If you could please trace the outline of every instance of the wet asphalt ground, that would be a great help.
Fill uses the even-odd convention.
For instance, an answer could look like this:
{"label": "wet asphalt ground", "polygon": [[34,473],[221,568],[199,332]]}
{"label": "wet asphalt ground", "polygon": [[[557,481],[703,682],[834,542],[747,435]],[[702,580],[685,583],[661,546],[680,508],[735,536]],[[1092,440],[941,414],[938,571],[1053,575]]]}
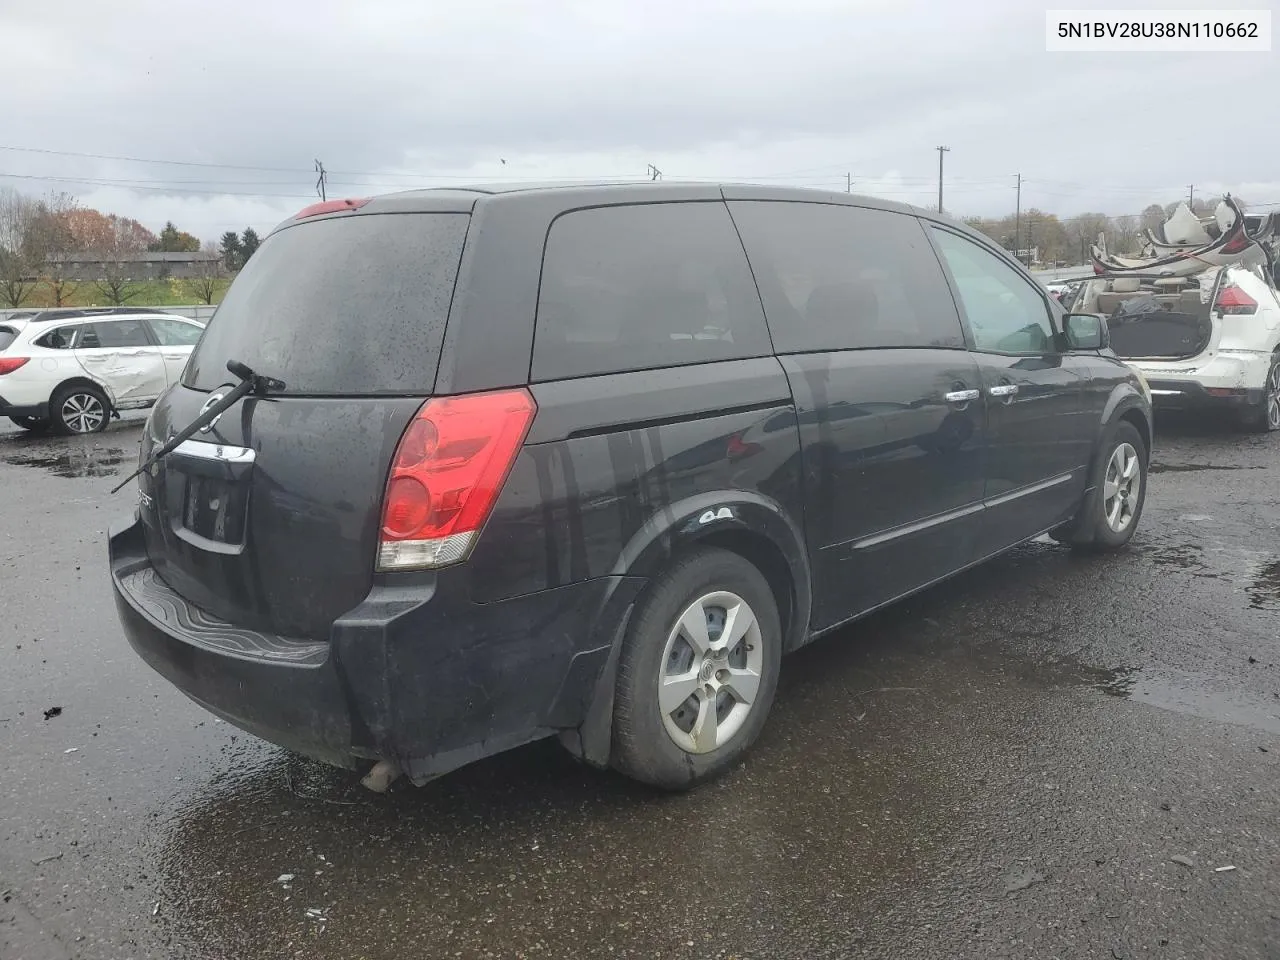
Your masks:
{"label": "wet asphalt ground", "polygon": [[1033,543],[789,658],[770,725],[743,768],[691,795],[663,796],[573,764],[553,743],[536,744],[417,789],[398,783],[386,797],[363,793],[350,776],[299,760],[216,721],[150,672],[129,650],[117,625],[104,566],[106,529],[135,493],[107,493],[135,460],[139,420],[88,439],[31,438],[0,426],[0,959],[64,958],[745,957],[766,958],[1280,958],[1280,438],[1239,435],[1212,421],[1161,424],[1143,527],[1125,554],[1084,560],[1050,543]]}

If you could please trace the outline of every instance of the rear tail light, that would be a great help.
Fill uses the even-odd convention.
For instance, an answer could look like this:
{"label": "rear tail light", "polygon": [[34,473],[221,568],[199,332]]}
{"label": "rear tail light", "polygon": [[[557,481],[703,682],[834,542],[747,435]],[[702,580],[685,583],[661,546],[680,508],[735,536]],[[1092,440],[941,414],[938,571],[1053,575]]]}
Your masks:
{"label": "rear tail light", "polygon": [[1237,254],[1243,252],[1252,242],[1241,225],[1236,230],[1235,234],[1221,247],[1219,252],[1226,254]]}
{"label": "rear tail light", "polygon": [[0,357],[0,375],[8,374],[20,368],[28,362],[30,358],[24,357]]}
{"label": "rear tail light", "polygon": [[531,395],[523,389],[427,400],[411,422],[397,446],[384,498],[377,567],[379,571],[438,568],[464,560],[488,517],[527,434],[537,407]]}
{"label": "rear tail light", "polygon": [[1257,313],[1258,302],[1236,285],[1227,283],[1219,291],[1215,304],[1221,315],[1249,315]]}
{"label": "rear tail light", "polygon": [[294,218],[299,219],[330,213],[355,210],[368,203],[371,198],[347,198],[313,204],[303,209]]}

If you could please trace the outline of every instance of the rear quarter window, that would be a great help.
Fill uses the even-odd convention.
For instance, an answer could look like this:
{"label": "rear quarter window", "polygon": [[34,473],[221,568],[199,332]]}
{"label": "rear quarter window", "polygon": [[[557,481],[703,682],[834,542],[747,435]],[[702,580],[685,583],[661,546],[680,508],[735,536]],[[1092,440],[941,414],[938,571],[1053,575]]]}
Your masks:
{"label": "rear quarter window", "polygon": [[907,347],[963,348],[963,329],[943,273],[920,222],[906,214],[834,204],[781,201],[734,201],[729,204],[760,288],[774,342],[780,354],[847,349]]}
{"label": "rear quarter window", "polygon": [[771,346],[759,299],[742,247],[724,203],[716,201],[624,205],[575,211],[558,217],[549,231],[543,260],[532,368],[532,379],[542,381],[769,355]]}
{"label": "rear quarter window", "polygon": [[183,381],[185,385],[207,391],[228,382],[227,360],[236,360],[286,383],[285,393],[332,396],[393,394],[424,395],[432,393],[445,326],[469,221],[467,213],[359,214],[300,223],[270,235],[236,278],[192,354]]}
{"label": "rear quarter window", "polygon": [[74,344],[77,333],[80,329],[79,325],[69,325],[55,328],[47,332],[34,341],[36,345],[50,349],[71,349]]}

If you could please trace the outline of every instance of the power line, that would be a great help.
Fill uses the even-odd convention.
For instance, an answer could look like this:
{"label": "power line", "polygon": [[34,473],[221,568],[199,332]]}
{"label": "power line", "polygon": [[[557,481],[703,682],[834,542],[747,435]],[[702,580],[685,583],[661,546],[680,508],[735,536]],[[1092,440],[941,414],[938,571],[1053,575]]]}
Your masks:
{"label": "power line", "polygon": [[123,187],[130,190],[143,190],[174,194],[180,193],[253,198],[310,199],[310,195],[302,194],[258,193],[239,192],[220,190],[206,190],[186,188],[178,189],[162,186],[151,186],[122,184],[108,180],[97,180],[89,178],[70,178],[4,173],[0,173],[1,178],[48,182],[77,184],[91,186]]}
{"label": "power line", "polygon": [[298,170],[289,168],[241,165],[205,162],[132,157],[56,150],[41,148],[21,147],[0,145],[0,150],[48,155],[65,156],[126,162],[227,169],[296,173]]}

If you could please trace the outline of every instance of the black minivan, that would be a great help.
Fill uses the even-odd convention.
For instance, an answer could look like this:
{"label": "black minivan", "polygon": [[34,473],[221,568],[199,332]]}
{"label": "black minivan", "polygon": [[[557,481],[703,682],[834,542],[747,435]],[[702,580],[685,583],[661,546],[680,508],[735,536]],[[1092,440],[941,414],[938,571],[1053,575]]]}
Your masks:
{"label": "black minivan", "polygon": [[356,770],[363,762],[420,783],[487,755],[554,734],[581,759],[666,788],[684,788],[727,770],[760,733],[775,693],[782,655],[858,617],[1044,533],[1079,548],[1118,548],[1130,539],[1142,513],[1152,429],[1147,385],[1109,350],[1105,320],[1066,313],[1017,262],[977,232],[924,211],[861,197],[795,188],[661,183],[424,190],[313,205],[273,231],[236,279],[176,384],[154,406],[141,441],[142,462],[175,439],[177,447],[141,472],[135,516],[110,532],[110,565],[119,614],[131,644],[148,663],[205,708],[246,730],[302,754]]}

